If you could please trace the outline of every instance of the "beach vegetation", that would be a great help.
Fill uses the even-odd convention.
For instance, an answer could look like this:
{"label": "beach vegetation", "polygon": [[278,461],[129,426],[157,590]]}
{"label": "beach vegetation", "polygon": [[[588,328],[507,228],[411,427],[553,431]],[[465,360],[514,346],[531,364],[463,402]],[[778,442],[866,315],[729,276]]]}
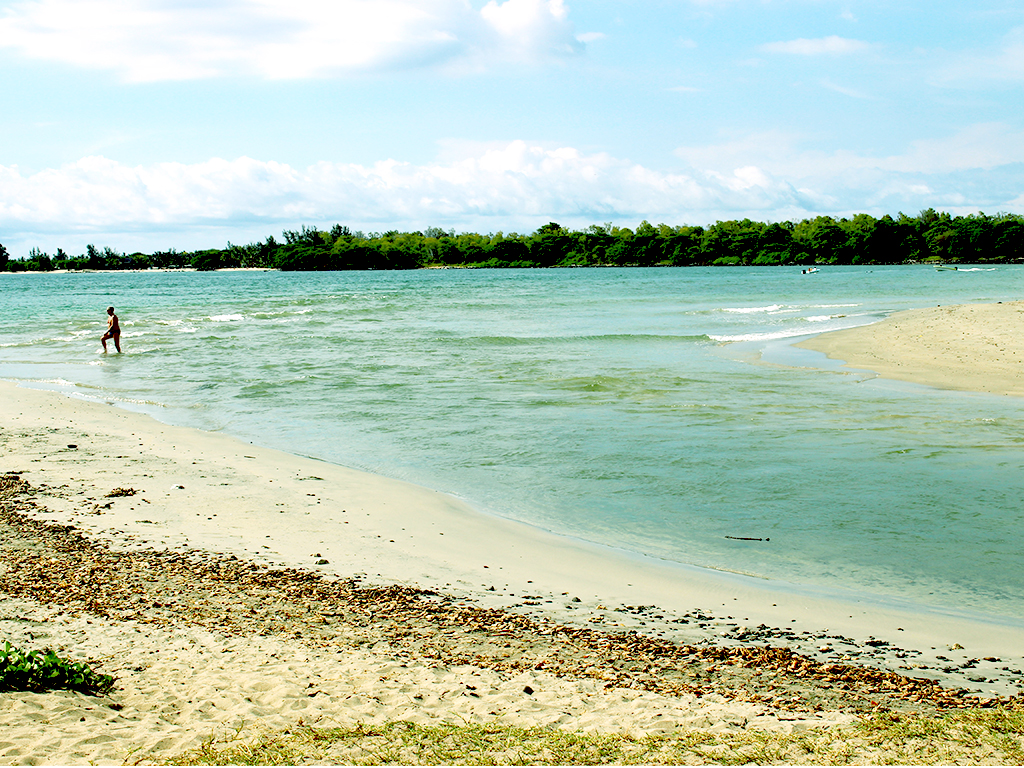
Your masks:
{"label": "beach vegetation", "polygon": [[12,259],[0,245],[0,271],[190,268],[203,271],[231,268],[277,269],[287,271],[394,270],[425,268],[473,268],[709,266],[766,266],[864,264],[879,265],[925,262],[962,263],[999,263],[1024,261],[1024,216],[1008,213],[955,216],[929,208],[914,216],[901,213],[876,218],[864,213],[848,217],[819,216],[795,222],[758,222],[750,219],[719,221],[707,226],[676,226],[643,221],[633,230],[610,222],[575,231],[551,221],[530,234],[457,232],[434,227],[412,232],[389,231],[364,233],[337,223],[328,229],[305,226],[283,232],[281,242],[271,236],[260,242],[199,250],[123,254],[108,246],[87,245],[85,254],[70,257],[60,248],[54,257],[34,247],[24,259]]}
{"label": "beach vegetation", "polygon": [[113,676],[96,673],[86,662],[76,662],[59,656],[52,650],[22,651],[6,641],[0,653],[0,691],[32,691],[69,690],[94,695],[101,695],[110,691],[114,683]]}
{"label": "beach vegetation", "polygon": [[1004,708],[960,710],[928,715],[880,713],[846,726],[782,732],[755,730],[715,732],[693,730],[669,735],[632,736],[624,734],[567,731],[555,728],[522,728],[493,724],[446,724],[426,726],[403,722],[342,728],[317,728],[302,725],[277,733],[235,731],[219,739],[211,737],[198,748],[164,761],[165,765],[275,765],[316,764],[391,765],[551,765],[806,764],[829,765],[864,764],[1024,764],[1024,711]]}

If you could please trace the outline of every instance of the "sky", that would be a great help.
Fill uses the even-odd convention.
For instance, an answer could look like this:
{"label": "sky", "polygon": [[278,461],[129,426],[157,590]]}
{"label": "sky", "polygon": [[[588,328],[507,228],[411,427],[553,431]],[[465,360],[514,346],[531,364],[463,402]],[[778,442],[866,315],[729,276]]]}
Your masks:
{"label": "sky", "polygon": [[745,217],[765,221],[938,210],[959,214],[1024,211],[1024,0],[648,0],[0,0],[0,240],[17,259],[33,248],[77,254],[89,243],[122,251],[188,250],[259,241],[288,229],[339,223],[367,232],[421,230],[429,226],[460,231],[529,233],[551,220],[573,229],[608,222],[633,228],[639,222],[698,225]]}

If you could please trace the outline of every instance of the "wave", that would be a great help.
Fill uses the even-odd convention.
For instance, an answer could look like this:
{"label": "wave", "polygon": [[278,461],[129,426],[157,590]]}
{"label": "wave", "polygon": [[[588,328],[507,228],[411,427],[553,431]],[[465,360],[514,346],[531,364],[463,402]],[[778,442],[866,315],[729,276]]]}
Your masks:
{"label": "wave", "polygon": [[749,307],[723,308],[719,311],[734,313],[744,314],[759,313],[763,312],[765,313],[776,312],[783,308],[784,305],[774,304],[770,305],[757,307]]}
{"label": "wave", "polygon": [[754,307],[726,307],[716,311],[738,314],[756,314],[760,313],[772,315],[785,314],[792,314],[814,309],[830,309],[859,307],[859,303],[839,303],[837,304],[776,304]]}
{"label": "wave", "polygon": [[807,330],[788,329],[779,331],[769,332],[760,332],[732,335],[709,334],[709,338],[715,341],[726,342],[765,341],[786,338],[793,338],[801,336],[809,335]]}
{"label": "wave", "polygon": [[262,319],[285,317],[289,317],[297,315],[303,315],[311,313],[318,310],[310,309],[302,309],[300,310],[287,309],[274,311],[265,310],[252,313],[251,317]]}
{"label": "wave", "polygon": [[209,320],[216,322],[227,322],[240,321],[244,319],[244,315],[240,314],[225,314],[221,315],[214,315],[209,317]]}
{"label": "wave", "polygon": [[581,342],[619,342],[628,343],[658,341],[663,342],[708,342],[711,338],[706,334],[688,335],[656,334],[606,334],[600,335],[529,336],[525,337],[503,336],[481,336],[446,339],[445,344],[477,344],[497,346],[512,346],[562,344],[571,344]]}

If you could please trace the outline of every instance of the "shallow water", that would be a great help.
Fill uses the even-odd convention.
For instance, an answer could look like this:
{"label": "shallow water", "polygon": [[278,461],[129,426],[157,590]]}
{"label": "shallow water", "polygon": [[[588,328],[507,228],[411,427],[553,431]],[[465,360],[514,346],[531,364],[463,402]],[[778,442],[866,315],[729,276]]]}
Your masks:
{"label": "shallow water", "polygon": [[[229,433],[269,446],[411,481],[461,496],[483,510],[577,537],[678,561],[825,587],[844,587],[956,610],[1024,617],[1024,514],[1021,510],[1024,427],[1020,400],[933,390],[841,372],[821,356],[786,346],[795,337],[876,320],[894,310],[931,305],[1018,299],[1024,287],[1024,267],[1013,266],[955,272],[903,267],[831,267],[806,277],[796,268],[598,269],[303,273],[129,273],[0,275],[0,315],[8,332],[0,346],[0,375],[146,411],[165,421]],[[108,304],[119,308],[124,356],[98,354]]]}

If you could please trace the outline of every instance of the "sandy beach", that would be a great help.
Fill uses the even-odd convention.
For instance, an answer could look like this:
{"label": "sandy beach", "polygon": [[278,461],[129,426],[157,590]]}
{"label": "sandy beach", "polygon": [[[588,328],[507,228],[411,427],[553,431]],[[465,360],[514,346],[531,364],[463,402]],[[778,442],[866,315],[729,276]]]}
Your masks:
{"label": "sandy beach", "polygon": [[159,761],[257,723],[262,729],[392,722],[497,724],[640,735],[842,728],[859,716],[881,710],[922,714],[1011,700],[1022,688],[1021,627],[666,563],[563,538],[531,527],[482,515],[457,499],[416,486],[252,445],[226,436],[165,425],[145,415],[1,382],[0,440],[3,444],[0,540],[0,624],[4,638],[24,648],[52,647],[118,678],[109,698],[61,692],[0,694],[0,761],[9,764],[112,764]]}
{"label": "sandy beach", "polygon": [[883,377],[948,389],[1024,397],[1024,301],[1000,303],[940,306],[896,313],[878,323],[824,334],[799,342],[796,346],[824,353],[830,358],[841,360],[850,368],[871,370]]}

